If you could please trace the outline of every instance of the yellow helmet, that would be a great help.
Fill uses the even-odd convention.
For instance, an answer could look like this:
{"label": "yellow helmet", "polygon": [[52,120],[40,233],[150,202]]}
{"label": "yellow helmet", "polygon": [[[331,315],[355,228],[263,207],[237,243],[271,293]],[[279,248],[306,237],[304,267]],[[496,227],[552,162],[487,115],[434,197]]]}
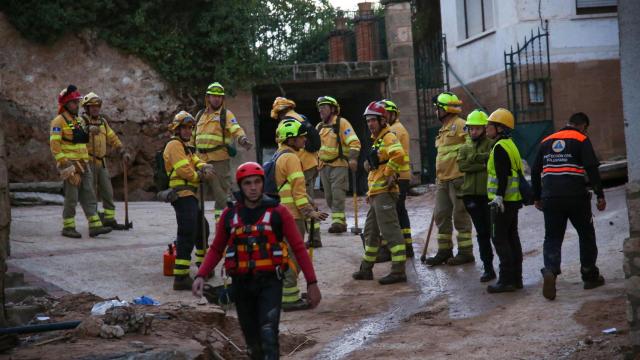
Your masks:
{"label": "yellow helmet", "polygon": [[179,111],[181,112],[177,113],[172,121],[168,126],[168,130],[173,131],[177,130],[180,126],[187,125],[194,126],[196,122],[192,115],[189,113],[185,111]]}
{"label": "yellow helmet", "polygon": [[510,129],[514,129],[515,125],[515,119],[513,115],[509,110],[503,108],[499,108],[492,112],[487,121],[490,122],[504,125]]}
{"label": "yellow helmet", "polygon": [[445,112],[450,113],[462,113],[462,101],[454,94],[450,92],[444,92],[433,98],[433,105],[444,110]]}
{"label": "yellow helmet", "polygon": [[102,105],[102,101],[100,97],[96,94],[94,92],[90,92],[83,97],[80,103],[81,106],[90,106],[95,105],[100,106]]}
{"label": "yellow helmet", "polygon": [[286,98],[284,97],[276,97],[276,98],[273,103],[272,108],[270,115],[272,119],[278,119],[278,113],[279,113],[284,110],[289,109],[294,109],[296,105],[294,101]]}
{"label": "yellow helmet", "polygon": [[219,82],[212,82],[207,88],[206,94],[209,95],[214,95],[223,96],[225,95],[224,88]]}

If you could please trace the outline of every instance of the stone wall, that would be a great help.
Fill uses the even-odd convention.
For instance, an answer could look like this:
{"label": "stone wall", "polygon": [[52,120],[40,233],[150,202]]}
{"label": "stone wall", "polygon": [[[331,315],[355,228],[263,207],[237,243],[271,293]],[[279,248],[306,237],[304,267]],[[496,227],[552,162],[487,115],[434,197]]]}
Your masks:
{"label": "stone wall", "polygon": [[637,45],[638,35],[640,31],[640,2],[633,0],[619,0],[618,5],[620,36],[620,60],[624,122],[624,129],[626,140],[629,182],[627,188],[627,204],[629,217],[630,235],[624,244],[624,268],[626,283],[628,305],[627,314],[630,327],[630,335],[633,354],[637,357],[640,353],[640,122],[638,116],[640,112],[640,64],[637,59],[640,55],[640,49]]}
{"label": "stone wall", "polygon": [[[400,110],[400,118],[410,135],[410,153],[412,173],[417,173],[421,172],[420,143],[420,135],[418,121],[418,110],[415,77],[413,42],[411,16],[411,5],[409,1],[404,2],[398,1],[393,3],[388,3],[385,7],[385,22],[388,57],[392,64],[392,71],[387,81],[388,97],[396,103]],[[413,182],[420,182],[420,175],[412,177]]]}
{"label": "stone wall", "polygon": [[[4,280],[6,272],[6,260],[10,252],[10,245],[9,241],[11,217],[11,209],[9,196],[8,177],[6,163],[6,156],[4,134],[3,127],[0,126],[0,326],[6,326],[5,322],[4,299]],[[0,125],[4,120],[0,114]]]}
{"label": "stone wall", "polygon": [[[0,115],[6,136],[8,177],[13,182],[58,180],[55,163],[49,149],[49,125],[57,110],[56,98],[59,92],[69,84],[77,85],[81,93],[95,92],[103,98],[103,112],[112,119],[111,125],[135,158],[129,169],[130,200],[148,200],[154,195],[151,191],[154,156],[168,138],[166,127],[176,112],[183,109],[193,113],[197,112],[196,104],[191,101],[185,104],[172,92],[170,88],[150,66],[138,58],[110,47],[91,33],[84,32],[77,36],[70,35],[49,46],[39,45],[24,39],[8,21],[4,14],[0,13],[0,48],[12,51],[0,51]],[[228,100],[241,123],[252,133],[253,117],[250,95],[241,94]],[[116,197],[122,200],[122,168],[119,157],[111,156],[108,160]]]}

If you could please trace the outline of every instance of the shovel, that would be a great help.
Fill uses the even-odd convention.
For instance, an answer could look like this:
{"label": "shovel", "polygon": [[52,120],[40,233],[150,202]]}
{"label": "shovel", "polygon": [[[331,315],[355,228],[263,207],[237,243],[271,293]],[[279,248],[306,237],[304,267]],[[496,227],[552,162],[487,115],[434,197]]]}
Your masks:
{"label": "shovel", "polygon": [[429,228],[423,249],[420,259],[423,264],[426,260],[426,254],[427,252],[430,239],[434,223],[434,215],[432,212],[432,215]]}
{"label": "shovel", "polygon": [[126,162],[123,161],[123,166],[124,188],[124,196],[125,214],[125,218],[124,229],[127,230],[133,228],[133,223],[129,221],[128,206],[128,171]]}
{"label": "shovel", "polygon": [[355,171],[351,172],[352,177],[353,191],[353,195],[354,217],[354,226],[349,230],[355,235],[360,235],[362,234],[362,230],[358,225],[358,204],[357,189],[357,185],[356,183],[357,179],[355,175]]}

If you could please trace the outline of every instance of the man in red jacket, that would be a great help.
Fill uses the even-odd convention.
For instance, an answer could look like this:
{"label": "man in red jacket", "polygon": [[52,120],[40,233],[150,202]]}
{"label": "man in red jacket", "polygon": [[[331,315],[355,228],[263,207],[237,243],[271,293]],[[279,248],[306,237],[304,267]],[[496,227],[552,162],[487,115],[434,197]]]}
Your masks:
{"label": "man in red jacket", "polygon": [[257,163],[247,162],[237,168],[236,178],[240,191],[235,194],[237,201],[233,207],[226,208],[216,226],[215,237],[193,284],[193,294],[201,297],[205,279],[224,256],[224,270],[232,277],[232,291],[234,295],[238,317],[248,348],[251,359],[279,359],[279,346],[278,339],[284,272],[291,263],[290,258],[294,256],[303,272],[307,283],[307,297],[311,308],[315,308],[321,300],[321,296],[312,263],[306,251],[303,240],[289,211],[276,200],[263,194],[263,189],[265,174],[263,168]]}

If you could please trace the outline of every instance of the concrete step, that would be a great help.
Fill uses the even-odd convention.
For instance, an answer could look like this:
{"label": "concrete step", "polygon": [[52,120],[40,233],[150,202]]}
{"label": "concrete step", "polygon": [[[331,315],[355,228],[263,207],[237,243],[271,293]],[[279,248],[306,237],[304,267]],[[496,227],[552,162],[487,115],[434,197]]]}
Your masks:
{"label": "concrete step", "polygon": [[25,286],[26,284],[24,280],[24,274],[19,272],[7,272],[5,275],[4,283],[5,289],[7,288],[11,288]]}
{"label": "concrete step", "polygon": [[9,326],[19,326],[28,324],[38,313],[42,313],[46,310],[44,306],[40,305],[9,305],[4,309],[6,309],[7,319]]}
{"label": "concrete step", "polygon": [[28,286],[21,286],[17,287],[5,288],[5,302],[19,303],[25,299],[30,296],[38,297],[42,297],[48,294],[43,289],[38,287]]}

